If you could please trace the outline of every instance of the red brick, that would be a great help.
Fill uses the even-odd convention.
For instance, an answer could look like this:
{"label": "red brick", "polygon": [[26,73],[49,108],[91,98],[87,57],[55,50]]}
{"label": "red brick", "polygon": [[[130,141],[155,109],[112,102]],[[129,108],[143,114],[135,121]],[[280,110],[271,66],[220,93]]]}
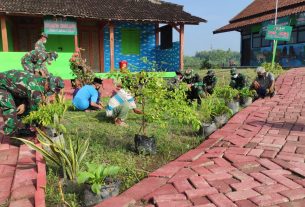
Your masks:
{"label": "red brick", "polygon": [[242,200],[234,202],[236,203],[238,207],[257,207],[257,205],[256,205],[252,202],[249,200]]}
{"label": "red brick", "polygon": [[271,159],[276,157],[274,156],[276,156],[278,152],[276,151],[269,150],[265,150],[261,155],[260,157],[265,158],[270,158]]}
{"label": "red brick", "polygon": [[271,161],[267,159],[259,159],[258,161],[262,166],[266,167],[266,168],[271,170],[282,169],[280,166]]}
{"label": "red brick", "polygon": [[226,196],[230,198],[233,201],[235,201],[247,199],[261,195],[259,194],[255,191],[251,189],[248,190],[238,191],[227,193]]}
{"label": "red brick", "polygon": [[251,149],[247,155],[252,156],[258,157],[265,151],[262,149]]}
{"label": "red brick", "polygon": [[229,199],[224,195],[222,194],[211,194],[213,195],[208,195],[208,197],[215,205],[216,203],[216,206],[220,207],[224,206],[227,207],[236,207],[236,205]]}
{"label": "red brick", "polygon": [[232,154],[225,154],[225,157],[233,163],[245,162],[249,162],[254,161],[258,158],[251,156],[238,155]]}
{"label": "red brick", "polygon": [[245,181],[243,182],[248,181],[253,181],[254,179],[246,174],[238,170],[233,170],[235,171],[231,171],[230,174],[234,176],[234,177],[240,181]]}
{"label": "red brick", "polygon": [[246,190],[251,189],[256,187],[261,186],[261,184],[255,181],[246,181],[244,182],[231,184],[230,186],[236,190],[237,191]]}
{"label": "red brick", "polygon": [[[143,180],[127,190],[128,191],[123,192],[121,195],[125,197],[131,198],[135,200],[139,200],[140,199],[144,196],[150,193],[164,185],[166,183],[167,179],[163,178],[150,177],[143,179]],[[123,199],[124,202],[127,199]],[[121,202],[121,200],[117,201],[120,202]]]}
{"label": "red brick", "polygon": [[200,148],[207,149],[212,147],[223,138],[221,137],[213,137],[215,138],[211,137],[218,131],[215,132],[211,135],[210,135],[208,140],[206,140],[196,148]]}
{"label": "red brick", "polygon": [[297,154],[305,154],[305,147],[298,147],[296,151]]}
{"label": "red brick", "polygon": [[144,197],[143,198],[144,200],[148,200],[152,199],[152,197],[160,195],[173,194],[179,193],[178,192],[174,187],[172,184],[166,184],[164,185],[150,193]]}
{"label": "red brick", "polygon": [[167,195],[160,195],[153,197],[154,204],[155,203],[159,203],[169,201],[173,201],[186,200],[186,196],[183,194],[169,194]]}
{"label": "red brick", "polygon": [[183,180],[175,181],[173,184],[175,188],[176,188],[179,193],[182,193],[186,191],[187,190],[192,190],[193,188],[191,184],[189,183],[187,179],[181,179]]}
{"label": "red brick", "polygon": [[277,193],[278,192],[287,190],[289,189],[285,186],[277,183],[278,184],[266,185],[262,185],[264,186],[254,188],[254,190],[255,190],[260,193],[263,194]]}
{"label": "red brick", "polygon": [[250,150],[249,148],[245,148],[233,147],[229,147],[231,148],[227,149],[225,153],[232,154],[246,155]]}
{"label": "red brick", "polygon": [[300,200],[286,203],[279,204],[280,207],[301,207],[305,206],[305,199]]}
{"label": "red brick", "polygon": [[227,173],[222,173],[216,174],[216,173],[214,174],[202,174],[202,175],[207,181],[211,181],[220,180],[227,179],[232,177],[233,176]]}
{"label": "red brick", "polygon": [[298,140],[298,136],[290,135],[286,137],[288,138],[285,140],[290,141],[297,141]]}
{"label": "red brick", "polygon": [[217,206],[212,203],[208,203],[210,204],[197,205],[193,207],[215,207]]}
{"label": "red brick", "polygon": [[230,188],[229,184],[225,183],[222,179],[221,181],[219,180],[215,181],[211,181],[209,182],[211,186],[211,187],[215,187],[220,193],[227,193],[232,191],[231,186]]}
{"label": "red brick", "polygon": [[273,174],[268,175],[271,176],[269,177],[275,180],[279,183],[280,183],[287,187],[291,189],[295,189],[303,187],[302,186],[296,183],[285,177],[281,175]]}
{"label": "red brick", "polygon": [[235,167],[231,166],[225,167],[221,167],[214,165],[215,166],[210,166],[209,169],[212,173],[218,173],[216,174],[222,173],[226,173],[236,169]]}
{"label": "red brick", "polygon": [[193,176],[189,178],[190,183],[196,188],[198,189],[202,188],[209,187],[209,185],[202,176]]}
{"label": "red brick", "polygon": [[168,183],[172,183],[176,181],[183,180],[181,179],[186,179],[194,175],[197,175],[197,173],[196,173],[192,170],[188,168],[183,168],[177,172],[168,182]]}
{"label": "red brick", "polygon": [[213,187],[206,187],[208,188],[198,189],[189,190],[185,191],[185,192],[188,198],[191,199],[199,197],[206,196],[211,194],[215,194],[218,193],[217,189]]}
{"label": "red brick", "polygon": [[263,184],[270,185],[274,184],[277,182],[273,180],[265,175],[261,173],[250,173],[250,175],[258,181]]}
{"label": "red brick", "polygon": [[107,199],[104,201],[95,206],[96,207],[111,207],[109,206],[114,207],[129,207],[131,205],[136,203],[134,199],[129,197],[121,196],[116,196],[118,197],[114,197]]}
{"label": "red brick", "polygon": [[227,167],[231,166],[231,163],[230,163],[224,159],[222,158],[214,158],[213,160],[215,164],[221,167]]}
{"label": "red brick", "polygon": [[290,171],[282,169],[278,169],[274,170],[266,170],[260,171],[263,173],[268,176],[273,175],[290,175],[291,173]]}
{"label": "red brick", "polygon": [[267,194],[259,196],[252,198],[250,198],[251,201],[260,206],[269,206],[274,205],[285,202],[288,202],[288,199],[276,193],[271,193],[273,194]]}
{"label": "red brick", "polygon": [[6,150],[1,150],[0,153],[0,165],[15,165],[17,162],[18,155],[19,151],[18,149],[8,149]]}
{"label": "red brick", "polygon": [[213,161],[205,157],[201,156],[200,158],[192,162],[191,161],[190,167],[203,167],[213,165],[214,163]]}
{"label": "red brick", "polygon": [[35,193],[35,206],[39,207],[38,206],[44,207],[46,206],[45,197],[45,189],[43,188],[39,188],[41,189],[37,189],[37,191]]}
{"label": "red brick", "polygon": [[289,198],[290,201],[301,199],[305,198],[305,189],[303,188],[299,189],[296,189],[283,191],[279,192],[282,195],[288,198]]}
{"label": "red brick", "polygon": [[18,188],[13,191],[12,192],[11,196],[11,200],[18,200],[23,199],[30,198],[35,196],[36,189],[34,185],[26,185],[28,186],[23,186]]}
{"label": "red brick", "polygon": [[173,161],[160,168],[153,172],[148,175],[151,177],[163,177],[170,178],[174,176],[179,170],[189,165],[189,162],[183,162]]}
{"label": "red brick", "polygon": [[199,197],[191,199],[192,202],[195,206],[200,205],[210,204],[210,201],[206,198],[208,197]]}
{"label": "red brick", "polygon": [[243,147],[244,146],[249,142],[250,142],[251,138],[244,138],[235,134],[236,135],[232,135],[224,139],[239,147]]}
{"label": "red brick", "polygon": [[193,149],[179,157],[177,160],[178,161],[193,161],[197,159],[202,155],[204,154],[204,150],[202,149]]}
{"label": "red brick", "polygon": [[14,201],[11,202],[9,206],[10,207],[22,207],[20,206],[25,207],[35,207],[35,205],[33,200],[32,198],[30,199],[25,199]]}
{"label": "red brick", "polygon": [[13,180],[13,176],[11,177],[0,178],[0,183],[1,189],[0,187],[0,192],[3,191],[10,190],[12,185]]}
{"label": "red brick", "polygon": [[297,147],[295,146],[284,145],[284,147],[282,149],[283,152],[294,153],[296,151]]}
{"label": "red brick", "polygon": [[212,174],[212,172],[210,171],[208,171],[210,170],[205,167],[192,167],[193,170],[199,174],[202,175]]}

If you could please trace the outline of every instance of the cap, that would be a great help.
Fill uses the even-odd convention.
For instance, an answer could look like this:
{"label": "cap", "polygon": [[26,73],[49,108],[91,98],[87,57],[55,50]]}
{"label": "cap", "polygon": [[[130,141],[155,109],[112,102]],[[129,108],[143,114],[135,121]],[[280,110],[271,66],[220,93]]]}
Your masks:
{"label": "cap", "polygon": [[41,34],[41,38],[42,37],[48,38],[48,34],[44,32],[42,32]]}
{"label": "cap", "polygon": [[213,70],[209,69],[207,73],[207,75],[214,75],[215,73]]}
{"label": "cap", "polygon": [[53,76],[52,73],[49,77],[50,85],[50,90],[55,93],[58,93],[63,87],[64,89],[64,83],[63,79],[57,76]]}
{"label": "cap", "polygon": [[230,71],[231,75],[235,75],[237,73],[236,68],[232,68]]}
{"label": "cap", "polygon": [[184,79],[185,77],[187,79],[192,77],[193,73],[193,69],[190,69],[190,68],[186,70],[184,75]]}
{"label": "cap", "polygon": [[264,67],[257,67],[256,72],[259,73],[265,73],[266,71]]}

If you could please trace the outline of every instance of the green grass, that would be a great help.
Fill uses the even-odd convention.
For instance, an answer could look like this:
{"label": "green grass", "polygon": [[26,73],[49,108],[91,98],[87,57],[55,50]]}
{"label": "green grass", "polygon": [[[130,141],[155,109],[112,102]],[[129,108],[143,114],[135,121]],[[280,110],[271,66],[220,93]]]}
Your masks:
{"label": "green grass", "polygon": [[[125,190],[146,177],[148,173],[153,171],[172,160],[173,160],[193,148],[199,145],[203,140],[194,131],[191,126],[185,126],[169,125],[171,128],[161,128],[156,124],[150,124],[147,130],[149,135],[154,135],[157,140],[157,147],[158,151],[157,155],[149,156],[137,155],[134,151],[134,136],[139,132],[141,116],[135,114],[131,112],[127,121],[129,128],[115,126],[112,120],[105,117],[105,112],[86,112],[68,111],[65,115],[64,124],[68,130],[67,134],[76,139],[81,139],[90,138],[90,146],[84,162],[104,163],[121,166],[122,172],[119,177],[122,181],[121,191]],[[61,197],[58,190],[58,174],[55,170],[49,169],[48,174],[47,201],[47,206],[56,206],[61,203]],[[230,78],[230,70],[215,70],[218,81],[218,85],[225,85],[229,84]],[[69,194],[64,196],[68,203],[76,202],[78,199],[77,195]],[[246,69],[240,71],[254,80],[255,73],[253,69]],[[196,70],[202,78],[206,74],[207,70]],[[103,101],[106,103],[107,99]]]}

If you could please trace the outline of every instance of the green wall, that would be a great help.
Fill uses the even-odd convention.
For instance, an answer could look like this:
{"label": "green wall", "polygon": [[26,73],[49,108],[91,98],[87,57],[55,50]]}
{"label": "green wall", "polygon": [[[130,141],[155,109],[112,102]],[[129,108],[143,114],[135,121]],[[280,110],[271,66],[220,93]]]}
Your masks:
{"label": "green wall", "polygon": [[49,35],[46,45],[47,52],[48,51],[55,51],[67,53],[67,52],[71,52],[73,53],[75,49],[74,42],[74,36],[66,35]]}

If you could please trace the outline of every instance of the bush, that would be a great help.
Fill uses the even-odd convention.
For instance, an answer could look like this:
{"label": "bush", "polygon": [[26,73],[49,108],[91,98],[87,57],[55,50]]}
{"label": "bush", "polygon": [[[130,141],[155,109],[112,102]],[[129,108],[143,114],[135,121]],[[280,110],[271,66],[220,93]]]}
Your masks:
{"label": "bush", "polygon": [[282,67],[279,63],[275,63],[273,69],[272,67],[272,63],[263,63],[261,66],[265,68],[267,72],[269,72],[275,75],[275,77],[277,77],[283,73],[284,73],[284,71]]}
{"label": "bush", "polygon": [[224,103],[228,103],[234,100],[234,99],[238,98],[239,92],[237,89],[234,89],[229,86],[225,86],[221,87],[216,87],[214,91],[214,95],[218,98],[222,99],[226,102]]}

